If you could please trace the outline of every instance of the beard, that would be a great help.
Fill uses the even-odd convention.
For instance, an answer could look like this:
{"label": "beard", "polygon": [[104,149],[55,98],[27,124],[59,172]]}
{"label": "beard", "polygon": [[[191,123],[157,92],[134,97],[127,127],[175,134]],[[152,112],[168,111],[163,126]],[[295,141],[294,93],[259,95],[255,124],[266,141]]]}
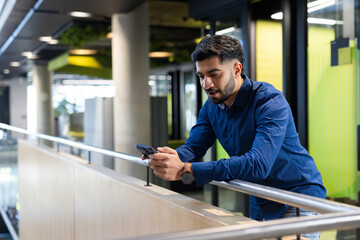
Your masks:
{"label": "beard", "polygon": [[215,92],[219,93],[219,97],[212,97],[209,95],[211,101],[215,104],[220,104],[225,102],[230,96],[233,92],[235,87],[235,82],[234,77],[232,74],[229,80],[222,91],[222,89],[209,89],[205,91],[209,94],[209,92]]}

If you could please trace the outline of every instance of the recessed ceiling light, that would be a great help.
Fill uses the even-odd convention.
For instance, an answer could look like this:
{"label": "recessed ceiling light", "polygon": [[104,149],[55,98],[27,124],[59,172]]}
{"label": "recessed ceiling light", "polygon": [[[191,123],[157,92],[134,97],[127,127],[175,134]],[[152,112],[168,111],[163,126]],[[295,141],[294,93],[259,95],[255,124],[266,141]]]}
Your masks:
{"label": "recessed ceiling light", "polygon": [[282,20],[283,18],[283,13],[282,12],[278,12],[271,15],[272,20],[273,19],[278,20]]}
{"label": "recessed ceiling light", "polygon": [[68,51],[70,52],[68,53],[75,55],[93,55],[97,53],[97,50],[91,49],[73,49]]}
{"label": "recessed ceiling light", "polygon": [[51,41],[53,38],[50,36],[41,36],[40,38],[39,36],[39,41],[46,42]]}
{"label": "recessed ceiling light", "polygon": [[92,16],[92,14],[86,12],[74,11],[72,12],[70,12],[70,16],[75,17],[83,18],[87,18]]}
{"label": "recessed ceiling light", "polygon": [[315,24],[332,25],[342,25],[343,23],[343,21],[339,21],[332,19],[313,18],[308,18],[307,21],[308,23]]}
{"label": "recessed ceiling light", "polygon": [[25,51],[27,52],[22,52],[22,54],[21,55],[26,57],[32,55],[32,52],[30,51]]}
{"label": "recessed ceiling light", "polygon": [[[343,21],[340,21],[332,19],[314,18],[309,18],[311,17],[307,18],[307,22],[311,24],[315,24],[332,25],[342,25],[343,23]],[[272,19],[281,20],[282,20],[283,16],[283,13],[281,12],[277,12],[279,13],[272,14],[271,17]]]}
{"label": "recessed ceiling light", "polygon": [[[314,12],[318,10],[323,9],[327,7],[331,6],[335,4],[335,0],[317,0],[307,4],[308,12],[309,13]],[[283,16],[283,13],[281,12],[277,12],[279,13],[272,14],[271,17],[273,19],[278,20],[282,20]],[[329,24],[329,21],[321,21],[321,19],[319,24]],[[332,25],[337,24],[335,20],[331,21],[330,20],[330,25]],[[309,21],[310,24],[312,20],[310,19],[310,23],[309,20],[308,18],[308,23]],[[318,23],[317,19],[316,21],[315,19],[315,23]]]}
{"label": "recessed ceiling light", "polygon": [[8,69],[4,69],[3,72],[5,74],[9,74],[10,72],[10,70]]}
{"label": "recessed ceiling light", "polygon": [[54,45],[59,43],[59,40],[55,39],[52,39],[46,42],[49,44]]}
{"label": "recessed ceiling light", "polygon": [[235,31],[236,30],[235,27],[231,27],[224,29],[220,30],[215,33],[217,35],[222,35],[230,33]]}
{"label": "recessed ceiling light", "polygon": [[58,44],[59,42],[59,40],[55,39],[50,36],[41,36],[40,38],[39,36],[39,41],[46,42],[49,44],[54,45],[54,44]]}
{"label": "recessed ceiling light", "polygon": [[18,62],[10,62],[10,66],[13,67],[19,67],[20,65],[20,63]]}
{"label": "recessed ceiling light", "polygon": [[38,56],[29,51],[27,52],[22,52],[22,56],[24,56],[28,58],[29,59],[37,59],[38,57]]}
{"label": "recessed ceiling light", "polygon": [[316,0],[318,1],[314,1],[307,4],[308,9],[308,13],[314,12],[321,9],[334,5],[336,4],[335,0]]}
{"label": "recessed ceiling light", "polygon": [[154,58],[162,58],[173,57],[174,55],[174,53],[172,52],[150,52],[149,55],[149,57]]}
{"label": "recessed ceiling light", "polygon": [[112,32],[108,32],[110,33],[107,33],[106,38],[111,39],[113,37],[113,33]]}

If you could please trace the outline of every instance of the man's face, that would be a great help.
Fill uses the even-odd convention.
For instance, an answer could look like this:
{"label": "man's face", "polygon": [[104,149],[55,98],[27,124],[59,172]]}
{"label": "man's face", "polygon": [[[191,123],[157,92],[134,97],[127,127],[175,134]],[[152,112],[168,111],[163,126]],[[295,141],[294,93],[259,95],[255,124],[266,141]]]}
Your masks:
{"label": "man's face", "polygon": [[201,61],[197,61],[196,64],[197,73],[200,79],[200,83],[202,87],[208,95],[213,103],[218,104],[223,103],[234,93],[235,85],[235,77],[233,71],[235,60],[227,61],[221,64],[219,57],[213,57]]}

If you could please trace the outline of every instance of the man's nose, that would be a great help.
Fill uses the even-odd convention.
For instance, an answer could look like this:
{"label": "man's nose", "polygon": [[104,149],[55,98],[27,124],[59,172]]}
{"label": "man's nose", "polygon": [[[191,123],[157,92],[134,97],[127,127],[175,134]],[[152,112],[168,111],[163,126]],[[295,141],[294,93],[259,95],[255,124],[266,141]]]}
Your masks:
{"label": "man's nose", "polygon": [[205,77],[203,81],[203,88],[206,89],[204,90],[209,89],[214,86],[213,82],[212,82],[211,78]]}

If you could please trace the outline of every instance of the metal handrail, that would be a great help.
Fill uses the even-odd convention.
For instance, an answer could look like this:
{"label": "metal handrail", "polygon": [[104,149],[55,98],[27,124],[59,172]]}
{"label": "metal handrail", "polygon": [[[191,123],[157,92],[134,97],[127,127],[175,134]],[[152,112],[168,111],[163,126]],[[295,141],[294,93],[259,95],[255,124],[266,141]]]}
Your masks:
{"label": "metal handrail", "polygon": [[292,206],[305,209],[316,212],[323,213],[350,212],[356,211],[360,212],[360,208],[353,206],[319,198],[297,193],[287,191],[271,187],[261,185],[240,180],[232,180],[228,182],[221,181],[221,182],[216,181],[212,181],[211,184],[221,187],[237,191],[262,198]]}
{"label": "metal handrail", "polygon": [[17,240],[19,239],[17,233],[12,224],[9,218],[4,210],[0,207],[0,215],[2,218],[11,236],[13,240]]}
{"label": "metal handrail", "polygon": [[124,153],[113,151],[108,150],[101,148],[93,146],[78,142],[76,142],[58,137],[51,136],[43,134],[35,133],[29,131],[21,128],[11,126],[6,124],[0,123],[0,129],[4,129],[17,132],[38,138],[54,142],[60,144],[62,144],[88,151],[98,153],[117,158],[141,165],[148,166],[148,160],[141,160],[141,158],[130,155]]}
{"label": "metal handrail", "polygon": [[[220,181],[212,181],[210,184],[229,189],[245,193],[246,194],[255,196],[278,202],[300,208],[322,213],[348,212],[349,211],[360,211],[360,208],[327,200],[287,191],[240,180],[233,180],[228,182]],[[34,133],[24,129],[11,126],[6,124],[0,123],[0,129],[5,129],[25,134],[39,138],[89,151],[100,153],[109,156],[121,159],[145,166],[148,166],[148,160],[144,161],[137,157],[122,153],[108,150],[69,140],[57,137],[49,136],[44,134]]]}
{"label": "metal handrail", "polygon": [[[237,191],[300,208],[327,214],[323,215],[285,219],[254,223],[241,225],[212,228],[204,230],[196,230],[179,233],[161,234],[153,237],[149,236],[145,238],[134,238],[137,239],[233,239],[259,239],[273,237],[278,237],[280,231],[282,236],[290,234],[298,234],[308,232],[320,231],[336,229],[341,230],[356,228],[360,228],[360,208],[346,204],[336,202],[291,192],[270,187],[239,180],[232,180],[227,182],[221,181],[212,181],[211,184],[221,187]],[[148,161],[144,161],[137,157],[122,153],[116,152],[61,138],[36,133],[32,133],[26,130],[0,123],[0,128],[25,134],[39,138],[89,151],[95,152],[114,157],[142,165],[148,166]]]}
{"label": "metal handrail", "polygon": [[308,233],[332,230],[347,230],[359,228],[360,224],[360,212],[347,212],[345,213],[331,213],[322,215],[301,217],[289,218],[284,219],[258,222],[252,222],[235,225],[209,228],[197,230],[149,235],[137,237],[126,238],[121,240],[176,240],[178,239],[187,240],[254,240],[276,238],[283,236],[293,235],[303,233]]}

